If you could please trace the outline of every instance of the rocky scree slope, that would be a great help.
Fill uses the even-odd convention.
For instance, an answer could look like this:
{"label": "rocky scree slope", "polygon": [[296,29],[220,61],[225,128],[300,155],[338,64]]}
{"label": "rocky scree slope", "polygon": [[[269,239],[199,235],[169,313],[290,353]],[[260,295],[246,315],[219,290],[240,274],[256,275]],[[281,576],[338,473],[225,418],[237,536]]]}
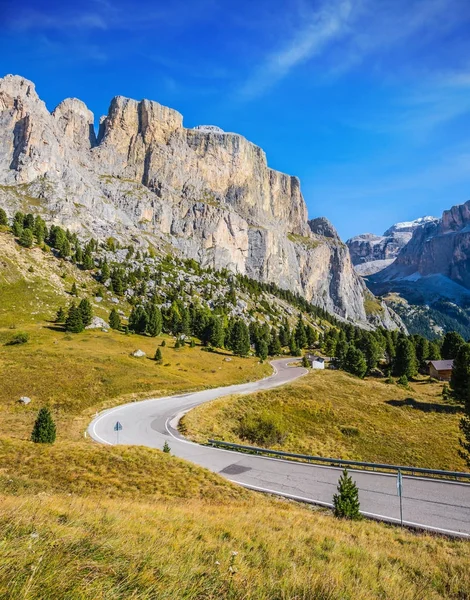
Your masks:
{"label": "rocky scree slope", "polygon": [[192,129],[185,128],[179,112],[148,100],[137,101],[118,96],[112,100],[108,114],[100,119],[99,134],[95,135],[93,115],[79,99],[65,99],[50,113],[37,94],[33,83],[19,76],[6,75],[0,82],[0,204],[11,214],[16,210],[41,212],[48,221],[62,224],[74,231],[102,238],[113,236],[123,242],[133,242],[173,251],[216,269],[224,268],[301,293],[309,300],[340,317],[368,327],[379,324],[395,329],[395,318],[384,305],[371,315],[366,312],[367,290],[351,264],[348,250],[329,223],[322,219],[309,222],[298,179],[268,168],[264,152],[241,136],[208,126]]}

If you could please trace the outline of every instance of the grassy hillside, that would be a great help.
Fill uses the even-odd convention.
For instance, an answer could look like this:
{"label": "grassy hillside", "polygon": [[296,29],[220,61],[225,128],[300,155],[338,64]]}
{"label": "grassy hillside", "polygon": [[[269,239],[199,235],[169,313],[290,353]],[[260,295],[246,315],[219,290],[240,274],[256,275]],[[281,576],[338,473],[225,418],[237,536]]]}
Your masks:
{"label": "grassy hillside", "polygon": [[460,414],[458,407],[443,401],[441,396],[442,384],[432,384],[425,381],[410,384],[410,389],[372,379],[362,380],[340,371],[315,371],[286,387],[244,396],[220,399],[196,408],[184,417],[182,424],[188,435],[199,441],[207,441],[209,437],[240,443],[251,443],[241,436],[240,424],[246,415],[255,419],[270,419],[280,427],[284,440],[272,446],[285,450],[316,455],[435,468],[467,471],[465,463],[458,455],[459,422]]}
{"label": "grassy hillside", "polygon": [[44,495],[19,499],[1,495],[0,528],[2,532],[0,582],[0,598],[146,599],[172,599],[342,600],[386,598],[390,600],[468,599],[470,592],[470,546],[465,542],[413,535],[398,529],[370,522],[350,523],[336,521],[325,514],[282,501],[270,500],[260,496],[221,502],[196,500],[134,501],[59,495]]}
{"label": "grassy hillside", "polygon": [[[163,395],[231,383],[239,383],[263,377],[272,372],[270,365],[259,363],[258,359],[233,357],[227,352],[203,352],[200,346],[175,349],[173,339],[165,335],[154,338],[110,331],[90,330],[77,335],[65,333],[53,323],[57,308],[71,303],[70,289],[75,281],[81,297],[92,297],[97,284],[92,278],[66,261],[61,261],[37,248],[25,249],[18,246],[10,235],[0,233],[0,368],[3,374],[0,389],[0,434],[28,439],[37,409],[44,404],[51,406],[58,421],[59,439],[77,439],[96,410],[138,398]],[[112,304],[105,299],[100,303],[93,301],[94,314],[107,320]],[[21,345],[7,345],[20,331],[29,334],[29,342]],[[158,365],[151,359],[164,339],[166,344],[162,351],[164,364]],[[136,348],[148,353],[146,358],[135,358],[130,355]],[[22,396],[29,396],[33,401],[27,406],[20,406],[17,401]],[[119,307],[128,312],[129,308],[121,299]]]}

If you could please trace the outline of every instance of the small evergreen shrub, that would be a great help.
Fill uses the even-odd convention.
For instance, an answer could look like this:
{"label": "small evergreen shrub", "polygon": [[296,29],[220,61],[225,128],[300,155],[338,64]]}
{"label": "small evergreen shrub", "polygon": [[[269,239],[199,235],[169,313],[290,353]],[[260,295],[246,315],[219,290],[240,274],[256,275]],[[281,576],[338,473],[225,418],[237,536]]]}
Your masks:
{"label": "small evergreen shrub", "polygon": [[334,511],[334,515],[339,518],[343,518],[353,520],[357,520],[361,519],[359,498],[357,486],[348,473],[347,469],[344,469],[338,483],[337,491],[338,493],[333,496]]}
{"label": "small evergreen shrub", "polygon": [[166,453],[170,453],[171,449],[167,441],[165,441],[163,448],[163,452]]}
{"label": "small evergreen shrub", "polygon": [[14,345],[19,345],[27,343],[29,340],[29,336],[27,333],[21,332],[17,334],[5,345],[11,346]]}
{"label": "small evergreen shrub", "polygon": [[39,410],[37,418],[35,422],[31,436],[31,441],[38,443],[54,443],[56,436],[56,427],[51,414],[48,408],[44,407]]}
{"label": "small evergreen shrub", "polygon": [[408,387],[408,379],[406,375],[403,375],[399,377],[397,381],[397,384],[404,387]]}
{"label": "small evergreen shrub", "polygon": [[156,364],[161,364],[162,362],[162,353],[160,348],[157,348],[156,353],[155,351],[154,360],[158,363]]}

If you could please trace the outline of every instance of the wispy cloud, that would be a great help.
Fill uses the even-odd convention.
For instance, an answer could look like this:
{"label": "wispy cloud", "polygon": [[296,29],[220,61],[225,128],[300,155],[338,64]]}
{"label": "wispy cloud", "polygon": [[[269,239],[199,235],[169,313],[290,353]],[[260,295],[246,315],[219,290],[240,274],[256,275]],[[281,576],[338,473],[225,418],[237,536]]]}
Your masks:
{"label": "wispy cloud", "polygon": [[352,7],[352,0],[340,0],[326,5],[319,10],[303,14],[304,25],[300,27],[287,43],[280,48],[268,54],[259,66],[251,75],[239,91],[240,98],[252,98],[260,95],[289,74],[291,70],[301,63],[321,53],[331,41],[342,36],[346,30]]}
{"label": "wispy cloud", "polygon": [[[381,72],[385,78],[392,79],[401,71],[413,76],[417,64],[426,72],[426,59],[431,60],[437,47],[443,56],[446,46],[446,36],[456,28],[470,22],[470,11],[462,0],[336,0],[326,2],[315,10],[303,7],[298,13],[292,28],[286,27],[279,32],[286,40],[274,49],[269,49],[259,63],[248,76],[239,91],[239,97],[250,99],[261,95],[288,75],[294,69],[303,63],[310,61],[318,67],[312,72],[320,82],[333,78],[338,78],[369,60],[368,69],[370,74]],[[462,50],[470,45],[465,35]],[[416,63],[412,59],[414,51],[417,55]]]}

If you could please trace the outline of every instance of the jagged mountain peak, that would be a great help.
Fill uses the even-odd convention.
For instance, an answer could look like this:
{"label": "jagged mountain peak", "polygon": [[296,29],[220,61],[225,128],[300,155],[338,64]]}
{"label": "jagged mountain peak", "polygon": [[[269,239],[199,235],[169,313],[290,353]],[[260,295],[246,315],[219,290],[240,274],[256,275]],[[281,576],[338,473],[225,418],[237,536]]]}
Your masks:
{"label": "jagged mountain peak", "polygon": [[339,240],[336,231],[325,218],[309,221],[298,178],[269,168],[264,151],[238,134],[221,134],[212,127],[184,128],[181,113],[150,100],[135,100],[119,96],[112,98],[107,116],[101,119],[98,138],[94,135],[92,114],[81,100],[66,98],[51,114],[39,99],[32,84],[17,76],[0,80],[0,184],[0,203],[10,214],[34,200],[29,210],[40,211],[47,220],[62,224],[74,231],[102,238],[112,236],[123,241],[150,245],[196,259],[204,266],[224,268],[301,293],[308,299],[340,317],[366,326],[383,322],[393,328],[392,318],[383,307],[373,317],[366,312],[366,287],[354,270],[346,246],[328,240]]}

